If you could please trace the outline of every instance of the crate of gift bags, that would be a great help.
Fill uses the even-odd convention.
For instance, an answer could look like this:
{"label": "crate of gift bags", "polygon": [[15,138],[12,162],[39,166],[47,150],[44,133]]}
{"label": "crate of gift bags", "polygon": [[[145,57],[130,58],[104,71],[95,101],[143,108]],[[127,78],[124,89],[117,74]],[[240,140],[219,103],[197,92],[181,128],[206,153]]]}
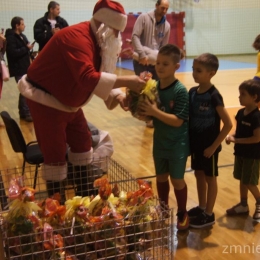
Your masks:
{"label": "crate of gift bags", "polygon": [[37,176],[30,165],[21,175],[22,170],[17,168],[1,170],[0,187],[0,203],[2,211],[0,217],[0,259],[28,260],[33,259],[41,260],[46,259],[82,260],[103,259],[127,260],[168,259],[173,259],[173,209],[165,209],[154,195],[150,183],[143,179],[135,179],[121,166],[114,160],[110,158],[105,158],[86,166],[76,166],[68,165],[68,174],[66,179],[60,182],[43,181],[40,167]]}

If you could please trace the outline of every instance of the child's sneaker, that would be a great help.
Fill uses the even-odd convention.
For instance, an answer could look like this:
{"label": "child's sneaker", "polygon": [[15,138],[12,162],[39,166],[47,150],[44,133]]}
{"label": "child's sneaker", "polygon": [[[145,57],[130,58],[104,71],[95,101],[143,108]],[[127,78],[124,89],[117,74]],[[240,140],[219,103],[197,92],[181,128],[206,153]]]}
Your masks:
{"label": "child's sneaker", "polygon": [[245,215],[249,213],[249,207],[247,206],[242,206],[241,202],[240,204],[239,202],[238,204],[229,209],[226,210],[226,214],[231,216],[240,215]]}
{"label": "child's sneaker", "polygon": [[197,228],[201,228],[213,225],[215,222],[215,216],[213,212],[211,216],[208,215],[204,212],[203,211],[200,215],[195,218],[191,220],[190,227]]}
{"label": "child's sneaker", "polygon": [[197,217],[199,215],[203,212],[205,211],[198,206],[196,207],[194,207],[188,211],[188,215],[190,219],[193,218]]}
{"label": "child's sneaker", "polygon": [[258,220],[260,220],[260,204],[256,204],[256,208],[253,216],[253,219]]}
{"label": "child's sneaker", "polygon": [[180,211],[176,214],[177,216],[177,229],[180,230],[184,230],[188,229],[189,225],[189,217],[187,211],[185,212]]}

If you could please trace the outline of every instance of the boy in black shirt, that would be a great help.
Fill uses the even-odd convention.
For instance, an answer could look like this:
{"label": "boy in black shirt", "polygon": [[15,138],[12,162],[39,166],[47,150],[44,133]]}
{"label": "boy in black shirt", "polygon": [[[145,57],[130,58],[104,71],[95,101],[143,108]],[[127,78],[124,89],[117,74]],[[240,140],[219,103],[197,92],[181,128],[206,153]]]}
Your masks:
{"label": "boy in black shirt", "polygon": [[[209,53],[205,53],[194,59],[193,66],[193,77],[198,86],[191,88],[189,92],[190,108],[189,118],[191,157],[191,166],[194,170],[196,179],[199,205],[189,210],[188,214],[190,218],[190,226],[196,228],[201,228],[215,224],[215,218],[213,210],[216,199],[217,193],[218,159],[218,155],[221,149],[221,143],[232,128],[232,123],[224,106],[223,99],[221,95],[215,86],[211,82],[212,77],[216,74],[219,65],[217,57],[214,55]],[[223,125],[224,126],[220,127],[220,122],[222,121]]]}
{"label": "boy in black shirt", "polygon": [[252,219],[260,220],[260,193],[258,187],[260,163],[260,112],[258,108],[258,103],[260,100],[260,82],[253,80],[246,80],[239,87],[240,96],[239,97],[240,104],[245,107],[238,111],[236,117],[237,124],[235,133],[226,137],[226,143],[229,144],[231,142],[235,143],[234,150],[235,159],[234,168],[234,173],[233,171],[234,178],[240,180],[240,203],[239,203],[226,211],[227,215],[232,215],[249,214],[249,208],[247,203],[248,189],[252,194],[256,201],[256,208]]}

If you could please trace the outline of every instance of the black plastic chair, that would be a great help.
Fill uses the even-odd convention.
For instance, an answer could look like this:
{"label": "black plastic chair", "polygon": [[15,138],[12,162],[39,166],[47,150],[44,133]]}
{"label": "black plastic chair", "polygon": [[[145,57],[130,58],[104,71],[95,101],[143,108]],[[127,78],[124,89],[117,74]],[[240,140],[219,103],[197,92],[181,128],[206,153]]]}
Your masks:
{"label": "black plastic chair", "polygon": [[4,184],[3,179],[1,174],[1,170],[0,172],[0,199],[1,211],[3,211],[7,209],[8,203],[8,197],[6,195]]}
{"label": "black plastic chair", "polygon": [[22,175],[24,175],[25,169],[25,163],[28,163],[32,165],[35,165],[35,169],[34,182],[33,188],[37,187],[36,186],[37,177],[38,173],[38,169],[43,162],[44,160],[43,156],[37,141],[33,141],[26,144],[22,133],[19,126],[18,125],[15,120],[11,118],[7,111],[2,111],[0,114],[4,122],[7,133],[13,149],[16,153],[22,153],[23,155],[23,160],[24,158],[22,169]]}

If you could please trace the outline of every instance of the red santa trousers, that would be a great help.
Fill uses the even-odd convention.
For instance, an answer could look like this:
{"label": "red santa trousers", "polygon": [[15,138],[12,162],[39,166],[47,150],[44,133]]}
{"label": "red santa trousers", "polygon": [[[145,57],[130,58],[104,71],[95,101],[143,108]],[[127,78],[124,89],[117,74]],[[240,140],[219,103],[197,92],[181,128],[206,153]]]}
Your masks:
{"label": "red santa trousers", "polygon": [[76,112],[70,113],[61,111],[35,102],[31,100],[27,99],[27,101],[34,123],[35,132],[39,145],[44,157],[43,174],[43,178],[46,180],[54,180],[58,181],[66,178],[67,171],[66,160],[66,155],[68,151],[68,158],[71,163],[75,165],[85,165],[91,162],[92,159],[91,134],[88,128],[86,119],[84,116],[82,109],[80,109]]}

